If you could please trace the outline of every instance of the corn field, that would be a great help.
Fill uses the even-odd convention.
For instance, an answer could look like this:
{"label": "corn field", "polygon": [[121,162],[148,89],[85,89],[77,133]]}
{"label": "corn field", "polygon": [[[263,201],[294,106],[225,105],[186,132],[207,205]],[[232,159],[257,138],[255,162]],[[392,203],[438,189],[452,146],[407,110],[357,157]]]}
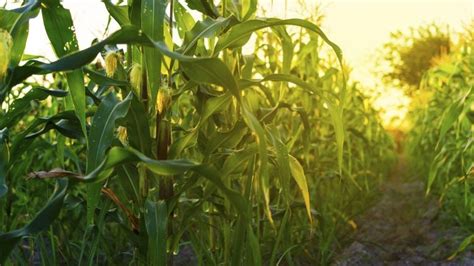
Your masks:
{"label": "corn field", "polygon": [[[341,48],[328,37],[317,19],[284,19],[257,16],[258,0],[185,0],[154,0],[102,1],[110,17],[121,27],[79,50],[72,13],[58,0],[26,0],[17,8],[0,10],[0,265],[328,265],[337,261],[338,254],[353,241],[359,226],[358,217],[377,201],[381,187],[399,160],[394,137],[387,132],[377,111],[359,83],[352,81]],[[450,251],[451,259],[469,249],[474,239],[474,199],[473,192],[474,162],[474,92],[472,39],[465,35],[464,42],[424,75],[416,99],[424,101],[411,109],[409,116],[415,126],[407,133],[405,153],[412,172],[426,183],[423,196],[437,198],[447,223],[463,227],[463,241]],[[24,53],[31,20],[39,16],[57,60]]]}
{"label": "corn field", "polygon": [[438,65],[428,71],[421,82],[419,95],[417,95],[417,101],[424,101],[429,99],[424,108],[416,108],[412,110],[414,120],[419,126],[411,131],[409,137],[409,155],[417,159],[414,165],[416,170],[426,176],[427,180],[426,190],[427,194],[434,190],[439,196],[439,201],[453,222],[462,225],[470,235],[461,244],[459,251],[463,250],[474,241],[474,199],[473,195],[474,161],[474,148],[473,144],[474,130],[474,71],[473,36],[470,32],[452,55],[441,57]]}

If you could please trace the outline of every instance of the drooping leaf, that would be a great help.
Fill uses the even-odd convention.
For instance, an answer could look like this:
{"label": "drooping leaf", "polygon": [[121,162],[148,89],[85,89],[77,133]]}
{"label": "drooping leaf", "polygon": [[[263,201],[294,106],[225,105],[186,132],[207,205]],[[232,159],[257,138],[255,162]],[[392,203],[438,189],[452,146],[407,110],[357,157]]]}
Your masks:
{"label": "drooping leaf", "polygon": [[173,176],[182,174],[188,171],[192,171],[207,179],[220,189],[240,213],[247,215],[248,211],[248,206],[246,200],[237,192],[227,187],[221,179],[221,173],[214,168],[213,166],[200,164],[187,160],[182,159],[176,160],[153,160],[136,150],[131,148],[112,147],[103,161],[87,175],[81,178],[82,181],[87,182],[99,182],[111,174],[111,171],[114,167],[129,163],[135,163],[139,162],[146,166],[151,171],[160,176]]}
{"label": "drooping leaf", "polygon": [[251,34],[256,31],[264,28],[278,26],[286,25],[290,25],[302,27],[308,30],[316,33],[333,49],[342,65],[342,52],[340,48],[328,38],[324,32],[316,25],[308,21],[300,19],[288,19],[284,20],[278,19],[257,19],[253,20],[249,20],[235,25],[221,38],[219,40],[214,49],[214,54],[218,53],[224,49],[229,48],[239,47],[244,45],[248,40]]}
{"label": "drooping leaf", "polygon": [[46,133],[51,130],[56,130],[64,136],[69,138],[76,139],[83,137],[81,127],[78,119],[74,116],[71,116],[65,119],[61,117],[58,121],[58,117],[53,117],[49,119],[44,120],[45,126],[40,130],[36,132],[27,135],[24,139],[29,139],[34,138]]}

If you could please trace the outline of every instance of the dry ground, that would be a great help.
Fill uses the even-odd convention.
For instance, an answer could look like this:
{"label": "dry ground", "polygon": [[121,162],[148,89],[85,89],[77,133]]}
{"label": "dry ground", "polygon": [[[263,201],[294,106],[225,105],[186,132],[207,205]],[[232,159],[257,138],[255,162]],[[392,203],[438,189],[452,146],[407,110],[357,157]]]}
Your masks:
{"label": "dry ground", "polygon": [[439,210],[436,198],[424,196],[424,185],[422,179],[408,176],[408,170],[404,158],[400,156],[399,162],[393,171],[389,179],[381,188],[381,197],[378,203],[355,220],[360,227],[353,237],[354,242],[345,249],[336,259],[335,265],[474,265],[474,252],[467,252],[450,261],[447,259],[457,247],[462,239],[460,230],[455,228],[444,228],[439,220]]}

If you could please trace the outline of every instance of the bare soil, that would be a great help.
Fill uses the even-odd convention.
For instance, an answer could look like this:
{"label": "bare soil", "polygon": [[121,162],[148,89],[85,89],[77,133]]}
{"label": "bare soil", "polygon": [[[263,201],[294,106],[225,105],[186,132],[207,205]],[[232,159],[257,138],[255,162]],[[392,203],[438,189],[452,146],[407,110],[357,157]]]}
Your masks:
{"label": "bare soil", "polygon": [[398,164],[392,172],[391,176],[381,187],[381,197],[375,205],[355,220],[359,228],[352,237],[354,241],[337,256],[334,265],[464,265],[474,265],[474,253],[469,251],[463,253],[451,260],[446,259],[455,251],[465,235],[457,228],[446,228],[440,220],[440,212],[437,200],[433,197],[425,197],[425,187],[422,179],[408,176],[408,171],[405,159],[401,155]]}

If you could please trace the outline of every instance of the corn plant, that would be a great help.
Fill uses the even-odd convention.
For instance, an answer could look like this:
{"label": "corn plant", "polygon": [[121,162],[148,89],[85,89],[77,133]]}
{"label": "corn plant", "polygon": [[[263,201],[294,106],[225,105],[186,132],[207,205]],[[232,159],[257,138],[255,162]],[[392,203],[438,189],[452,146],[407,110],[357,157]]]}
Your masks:
{"label": "corn plant", "polygon": [[[392,143],[383,130],[376,113],[356,85],[347,86],[341,51],[311,20],[294,19],[256,18],[257,1],[222,1],[217,5],[212,1],[135,0],[119,4],[103,1],[110,15],[120,25],[121,29],[79,51],[70,12],[57,0],[30,0],[18,9],[9,10],[1,9],[0,25],[2,29],[0,101],[4,106],[0,120],[0,144],[2,149],[0,167],[0,207],[6,211],[1,213],[0,261],[23,261],[38,254],[45,265],[73,261],[79,264],[128,263],[144,265],[170,265],[181,260],[183,250],[191,250],[195,263],[240,265],[328,263],[342,236],[353,224],[352,218],[361,207],[355,207],[390,168],[390,159],[381,164],[379,158],[391,152]],[[40,12],[53,49],[59,60],[50,62],[23,54],[30,20]],[[253,34],[257,36],[253,55],[243,54],[243,47],[250,42]],[[32,199],[27,209],[21,205],[39,192],[38,188],[52,196],[44,203],[44,194]],[[201,12],[200,21],[190,15],[189,9]],[[332,55],[321,55],[323,45],[331,50]],[[30,207],[41,209],[30,219]]]}
{"label": "corn plant", "polygon": [[[413,106],[413,123],[417,125],[411,129],[409,147],[417,147],[409,150],[410,157],[422,159],[413,159],[415,169],[427,177],[426,193],[435,193],[439,198],[445,212],[449,214],[449,220],[463,227],[469,234],[473,234],[473,222],[474,206],[472,185],[474,160],[473,134],[474,130],[473,123],[474,97],[473,88],[474,58],[472,52],[472,39],[466,39],[458,45],[456,51],[451,54],[434,59],[436,65],[425,74],[419,93],[423,99],[416,100]],[[461,246],[459,251],[463,250],[471,241],[472,235]]]}

